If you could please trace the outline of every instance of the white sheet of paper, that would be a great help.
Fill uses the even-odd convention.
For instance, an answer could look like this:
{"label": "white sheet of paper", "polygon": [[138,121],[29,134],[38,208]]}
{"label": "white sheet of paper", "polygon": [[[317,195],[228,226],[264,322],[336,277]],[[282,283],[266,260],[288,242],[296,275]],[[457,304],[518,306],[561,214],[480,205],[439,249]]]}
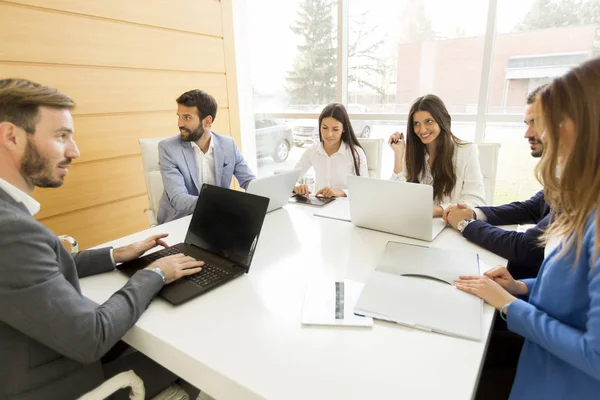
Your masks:
{"label": "white sheet of paper", "polygon": [[[344,295],[342,301],[337,301],[336,296],[336,283],[332,280],[323,280],[308,283],[306,289],[302,315],[302,324],[313,325],[372,327],[374,320],[370,317],[366,317],[355,315],[353,311],[364,285],[355,281],[347,280],[343,281],[343,291]],[[336,313],[336,301],[339,308],[343,306],[343,312]]]}

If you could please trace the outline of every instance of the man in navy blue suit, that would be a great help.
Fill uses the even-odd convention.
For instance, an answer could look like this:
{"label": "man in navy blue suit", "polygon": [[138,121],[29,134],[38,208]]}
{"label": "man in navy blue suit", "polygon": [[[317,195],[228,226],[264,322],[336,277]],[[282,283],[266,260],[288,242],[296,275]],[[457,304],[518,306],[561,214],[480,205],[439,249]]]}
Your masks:
{"label": "man in navy blue suit", "polygon": [[[507,267],[515,279],[522,279],[536,277],[544,258],[544,249],[539,246],[539,239],[543,229],[547,226],[550,209],[544,198],[543,191],[539,191],[527,201],[517,202],[495,207],[480,207],[473,209],[463,204],[459,204],[445,210],[444,217],[446,221],[460,232],[470,241],[509,260]],[[525,122],[527,129],[524,137],[528,139],[532,156],[537,158],[541,157],[543,150],[543,145],[534,128],[536,109],[534,105],[538,93],[545,86],[540,86],[528,95],[525,111]],[[524,232],[506,231],[496,225],[536,224],[536,226]]]}

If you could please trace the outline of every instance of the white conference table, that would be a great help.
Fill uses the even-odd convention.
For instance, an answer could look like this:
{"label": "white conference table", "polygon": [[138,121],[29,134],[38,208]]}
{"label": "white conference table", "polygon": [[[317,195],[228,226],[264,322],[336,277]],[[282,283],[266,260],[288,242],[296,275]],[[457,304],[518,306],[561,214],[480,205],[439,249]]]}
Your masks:
{"label": "white conference table", "polygon": [[[123,339],[129,344],[218,400],[243,399],[471,399],[474,395],[494,315],[493,307],[484,304],[481,342],[472,341],[414,329],[376,320],[372,328],[302,326],[301,317],[305,286],[308,282],[318,279],[365,281],[372,272],[388,240],[443,248],[471,250],[480,254],[480,260],[487,265],[505,264],[505,260],[470,243],[454,230],[448,227],[431,243],[355,227],[352,223],[313,216],[315,207],[288,204],[283,208],[267,214],[249,273],[179,306],[173,306],[160,298],[156,299]],[[128,280],[119,272],[116,271],[82,279],[83,294],[99,303],[104,302]],[[143,239],[154,233],[168,232],[167,244],[183,242],[191,217],[186,217],[106,244],[119,246]]]}

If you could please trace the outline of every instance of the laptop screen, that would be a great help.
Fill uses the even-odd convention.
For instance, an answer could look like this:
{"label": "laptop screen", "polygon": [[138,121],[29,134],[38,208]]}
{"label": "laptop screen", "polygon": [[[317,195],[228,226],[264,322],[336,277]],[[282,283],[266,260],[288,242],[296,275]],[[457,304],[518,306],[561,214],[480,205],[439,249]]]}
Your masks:
{"label": "laptop screen", "polygon": [[225,258],[245,268],[249,268],[267,210],[269,199],[251,194],[210,185],[204,184],[201,190],[191,222],[184,243],[196,246]]}

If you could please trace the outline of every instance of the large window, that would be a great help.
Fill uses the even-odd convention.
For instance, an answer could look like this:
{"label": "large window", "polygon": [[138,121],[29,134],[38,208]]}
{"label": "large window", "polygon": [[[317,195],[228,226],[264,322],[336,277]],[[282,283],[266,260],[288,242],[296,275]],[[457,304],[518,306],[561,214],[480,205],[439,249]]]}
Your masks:
{"label": "large window", "polygon": [[[336,100],[337,72],[336,34],[337,30],[337,2],[330,0],[289,0],[283,1],[261,0],[250,0],[248,10],[249,39],[252,67],[253,93],[255,117],[258,175],[267,175],[279,170],[292,168],[299,159],[304,147],[313,143],[316,135],[318,142],[317,120],[312,116],[293,118],[293,113],[320,113],[323,106]],[[284,117],[264,114],[284,113]]]}
{"label": "large window", "polygon": [[[503,0],[498,2],[496,30],[493,55],[490,66],[491,74],[487,110],[485,142],[496,142],[501,144],[494,201],[499,204],[518,199],[526,199],[541,188],[534,175],[534,169],[539,159],[532,157],[527,141],[523,138],[526,128],[523,122],[527,95],[537,87],[548,82],[589,58],[600,49],[598,30],[600,26],[600,0],[579,1],[565,0]],[[509,118],[514,121],[505,122]]]}
{"label": "large window", "polygon": [[[355,130],[360,137],[385,138],[396,130],[405,131],[408,108],[416,97],[433,92],[443,99],[452,116],[452,130],[458,136],[467,141],[500,143],[494,204],[527,198],[540,188],[532,172],[538,160],[531,157],[523,123],[525,101],[528,92],[600,52],[600,0],[404,0],[380,2],[365,0],[292,0],[277,2],[266,0],[249,0],[249,37],[252,66],[258,174],[263,175],[293,167],[306,147],[318,139],[317,117],[325,104],[336,100],[347,105]],[[382,178],[386,178],[392,171],[393,154],[386,145],[383,156]]]}

